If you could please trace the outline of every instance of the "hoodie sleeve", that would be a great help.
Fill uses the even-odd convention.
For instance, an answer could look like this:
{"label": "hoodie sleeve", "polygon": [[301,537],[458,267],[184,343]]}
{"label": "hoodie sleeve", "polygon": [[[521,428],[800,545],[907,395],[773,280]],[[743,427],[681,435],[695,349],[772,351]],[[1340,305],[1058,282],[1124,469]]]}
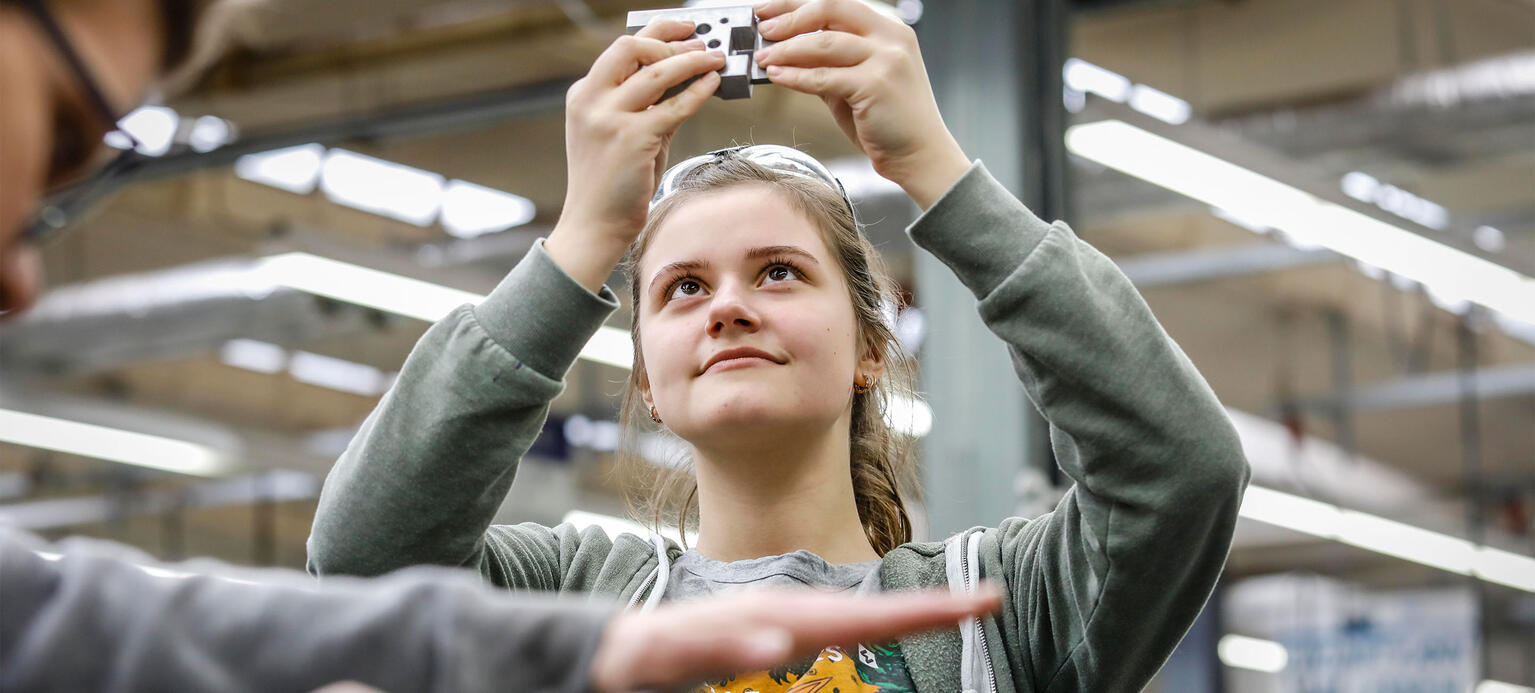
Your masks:
{"label": "hoodie sleeve", "polygon": [[551,401],[562,391],[564,376],[585,344],[619,303],[608,288],[595,295],[574,281],[547,256],[540,241],[481,304],[461,306],[426,332],[408,357],[393,387],[365,421],[325,481],[308,542],[308,569],[316,575],[377,575],[417,563],[477,568],[493,584],[556,591],[583,536],[567,526],[552,528],[537,525],[489,526],[512,484],[519,462],[542,430]]}
{"label": "hoodie sleeve", "polygon": [[98,542],[51,547],[29,536],[0,529],[0,691],[219,691],[224,692],[307,691],[340,681],[353,681],[387,691],[557,691],[575,693],[590,690],[590,666],[614,606],[494,592],[463,571],[419,567],[374,580],[339,579],[320,584],[299,572],[280,570],[241,570],[218,564],[160,566],[124,547]]}
{"label": "hoodie sleeve", "polygon": [[1156,320],[1144,300],[1113,262],[1080,239],[1063,223],[1046,223],[1031,212],[977,163],[908,229],[915,242],[941,259],[977,297],[981,318],[1007,345],[1016,372],[1032,403],[1049,423],[1050,440],[1059,466],[1075,482],[1053,512],[1032,520],[1008,518],[981,543],[989,557],[982,573],[1002,576],[1011,602],[1001,617],[1003,630],[1018,635],[1007,653],[1021,689],[1048,691],[1138,691],[1158,669],[1203,607],[1225,563],[1248,470],[1235,430],[1211,389]]}

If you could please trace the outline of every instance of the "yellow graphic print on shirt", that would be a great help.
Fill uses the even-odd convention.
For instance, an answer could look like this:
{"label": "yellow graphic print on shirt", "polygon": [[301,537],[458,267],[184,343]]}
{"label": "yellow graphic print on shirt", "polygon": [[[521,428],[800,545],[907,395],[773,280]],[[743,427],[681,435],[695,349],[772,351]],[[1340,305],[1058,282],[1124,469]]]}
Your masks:
{"label": "yellow graphic print on shirt", "polygon": [[898,648],[895,644],[878,646],[858,646],[851,656],[838,647],[829,647],[821,651],[814,660],[761,672],[740,675],[706,683],[696,693],[914,693],[915,689]]}

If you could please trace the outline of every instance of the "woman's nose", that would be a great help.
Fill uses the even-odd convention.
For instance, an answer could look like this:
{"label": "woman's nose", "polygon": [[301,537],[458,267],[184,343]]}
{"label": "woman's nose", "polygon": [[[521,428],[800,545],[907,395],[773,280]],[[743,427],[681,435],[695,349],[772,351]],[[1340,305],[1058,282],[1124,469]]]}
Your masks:
{"label": "woman's nose", "polygon": [[741,291],[723,287],[713,298],[708,316],[707,333],[712,337],[719,337],[732,330],[750,333],[757,331],[760,325],[760,320]]}

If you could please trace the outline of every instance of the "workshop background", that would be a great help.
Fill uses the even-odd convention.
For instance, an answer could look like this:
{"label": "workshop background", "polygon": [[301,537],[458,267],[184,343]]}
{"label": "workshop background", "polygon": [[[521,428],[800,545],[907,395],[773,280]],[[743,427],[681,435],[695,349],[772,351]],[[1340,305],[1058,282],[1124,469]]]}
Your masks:
{"label": "workshop background", "polygon": [[[1043,217],[1063,219],[1122,266],[1230,410],[1254,472],[1226,574],[1209,607],[1149,691],[1535,691],[1535,67],[1535,2],[1524,0],[905,0],[881,6],[916,27],[946,120],[964,147]],[[626,0],[390,0],[240,17],[232,51],[181,97],[132,112],[121,124],[142,143],[123,173],[47,211],[52,221],[77,227],[45,250],[50,288],[30,315],[0,324],[0,522],[54,537],[83,534],[133,544],[166,561],[203,555],[243,564],[299,567],[322,478],[431,320],[487,292],[557,218],[564,189],[563,91],[623,28],[625,12],[657,5]],[[762,85],[749,100],[711,102],[674,140],[672,161],[737,142],[792,144],[833,165],[911,300],[897,331],[920,355],[924,399],[895,414],[922,443],[924,496],[911,504],[925,538],[1049,509],[1062,490],[1046,443],[998,342],[983,332],[970,294],[902,234],[916,208],[858,156],[817,99]],[[627,367],[627,304],[577,363],[498,520],[622,524],[625,471],[615,468],[617,395]]]}

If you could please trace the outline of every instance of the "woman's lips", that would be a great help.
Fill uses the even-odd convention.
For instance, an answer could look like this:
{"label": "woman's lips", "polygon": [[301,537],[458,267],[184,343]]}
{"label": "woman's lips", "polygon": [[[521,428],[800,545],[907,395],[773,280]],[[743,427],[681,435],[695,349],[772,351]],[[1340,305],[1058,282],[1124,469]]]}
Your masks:
{"label": "woman's lips", "polygon": [[706,374],[761,365],[778,365],[773,361],[765,358],[754,356],[744,356],[721,360],[711,365],[704,373]]}

